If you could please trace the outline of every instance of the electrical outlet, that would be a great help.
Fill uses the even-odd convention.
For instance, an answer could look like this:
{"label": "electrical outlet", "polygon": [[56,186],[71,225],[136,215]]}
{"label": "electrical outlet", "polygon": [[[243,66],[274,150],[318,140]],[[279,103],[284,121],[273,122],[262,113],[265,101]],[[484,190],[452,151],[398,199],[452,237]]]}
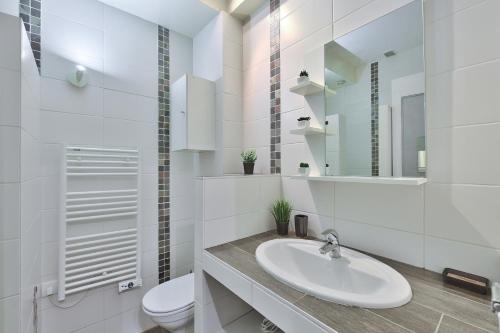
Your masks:
{"label": "electrical outlet", "polygon": [[142,286],[142,280],[140,279],[134,279],[132,280],[122,281],[118,283],[118,292],[121,293],[126,291],[132,289]]}

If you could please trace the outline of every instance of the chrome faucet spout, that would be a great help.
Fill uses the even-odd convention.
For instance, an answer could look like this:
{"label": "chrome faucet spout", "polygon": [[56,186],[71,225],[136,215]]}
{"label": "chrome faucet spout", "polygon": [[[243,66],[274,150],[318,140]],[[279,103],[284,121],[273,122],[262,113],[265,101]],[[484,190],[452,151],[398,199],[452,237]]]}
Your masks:
{"label": "chrome faucet spout", "polygon": [[324,245],[320,247],[319,252],[324,255],[325,254],[329,253],[329,256],[333,259],[337,259],[341,257],[341,252],[338,233],[334,230],[332,229],[328,229],[323,232],[322,235],[324,235],[326,239]]}

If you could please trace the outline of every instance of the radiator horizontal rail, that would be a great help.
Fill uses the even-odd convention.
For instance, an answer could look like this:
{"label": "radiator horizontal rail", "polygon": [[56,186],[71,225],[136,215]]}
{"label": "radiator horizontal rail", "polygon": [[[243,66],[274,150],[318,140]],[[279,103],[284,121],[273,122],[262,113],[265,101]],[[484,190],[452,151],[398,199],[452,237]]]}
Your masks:
{"label": "radiator horizontal rail", "polygon": [[87,147],[83,147],[69,146],[65,148],[69,151],[75,151],[79,152],[83,151],[102,152],[116,152],[129,153],[133,153],[137,154],[139,152],[136,150],[129,149],[109,148],[103,148]]}
{"label": "radiator horizontal rail", "polygon": [[65,220],[70,223],[73,222],[78,222],[94,220],[98,220],[102,219],[119,217],[132,216],[136,216],[138,212],[129,212],[125,213],[120,213],[110,214],[91,216],[81,217],[69,218]]}
{"label": "radiator horizontal rail", "polygon": [[70,171],[87,170],[115,170],[119,171],[126,170],[138,170],[138,168],[136,167],[116,166],[69,166],[66,168]]}
{"label": "radiator horizontal rail", "polygon": [[121,164],[130,165],[138,165],[138,161],[130,161],[124,160],[126,161],[108,160],[87,160],[77,159],[75,160],[67,160],[68,165],[69,164],[114,164],[123,165]]}
{"label": "radiator horizontal rail", "polygon": [[116,203],[123,202],[119,200],[125,200],[132,199],[136,200],[137,199],[137,195],[123,195],[123,196],[93,197],[82,198],[68,199],[66,201],[67,204],[71,204],[83,202],[94,201],[95,201],[116,200],[118,201],[111,201],[114,202],[118,202]]}
{"label": "radiator horizontal rail", "polygon": [[87,214],[96,214],[107,213],[121,212],[128,211],[134,211],[138,209],[137,205],[132,205],[134,206],[115,207],[111,208],[93,209],[83,210],[67,211],[66,216],[69,217],[75,217]]}
{"label": "radiator horizontal rail", "polygon": [[116,201],[100,203],[79,204],[73,205],[67,205],[67,210],[79,209],[83,208],[83,209],[87,208],[100,207],[114,206],[125,205],[137,205],[138,201],[136,200],[134,201]]}
{"label": "radiator horizontal rail", "polygon": [[66,276],[68,276],[84,272],[91,271],[105,267],[107,267],[121,264],[126,263],[134,263],[135,265],[136,256],[134,255],[135,256],[128,257],[121,259],[109,261],[93,265],[88,265],[84,267],[72,269],[70,270],[66,270]]}
{"label": "radiator horizontal rail", "polygon": [[136,246],[134,244],[133,246],[129,246],[125,247],[111,249],[109,250],[105,250],[92,253],[79,255],[70,257],[66,257],[66,263],[73,263],[84,260],[93,258],[110,254],[114,254],[118,252],[136,250]]}
{"label": "radiator horizontal rail", "polygon": [[122,264],[123,265],[110,266],[93,271],[91,271],[84,273],[76,275],[72,275],[66,274],[66,281],[69,282],[80,280],[89,277],[97,275],[103,275],[104,277],[103,273],[108,273],[113,272],[118,270],[135,268],[136,265],[135,262],[130,262],[132,263]]}
{"label": "radiator horizontal rail", "polygon": [[75,158],[89,158],[87,157],[94,158],[116,158],[134,160],[134,159],[138,160],[138,156],[137,155],[109,154],[80,154],[70,153],[66,155],[68,156],[66,157]]}
{"label": "radiator horizontal rail", "polygon": [[107,274],[102,274],[101,276],[93,277],[77,281],[71,283],[67,283],[65,287],[70,288],[82,285],[82,284],[86,284],[107,279],[119,276],[122,276],[130,273],[135,272],[135,268],[131,268],[133,269],[127,269]]}
{"label": "radiator horizontal rail", "polygon": [[135,250],[133,251],[125,252],[111,255],[98,258],[94,258],[82,261],[78,261],[73,263],[66,264],[66,268],[72,269],[72,268],[95,263],[102,263],[111,260],[119,258],[134,256],[136,255]]}
{"label": "radiator horizontal rail", "polygon": [[99,246],[87,247],[79,249],[71,250],[66,251],[68,259],[72,259],[72,256],[91,251],[96,251],[105,249],[116,248],[120,248],[124,246],[127,246],[138,243],[137,242],[134,238],[133,240],[112,243],[100,245]]}
{"label": "radiator horizontal rail", "polygon": [[98,238],[112,236],[126,234],[136,233],[138,229],[134,228],[128,228],[130,229],[125,229],[121,230],[106,232],[98,234],[95,234],[83,236],[70,237],[65,240],[68,242],[75,242],[83,240],[93,239]]}
{"label": "radiator horizontal rail", "polygon": [[135,274],[128,274],[130,275],[121,276],[108,280],[102,281],[84,286],[76,288],[70,289],[65,289],[65,293],[66,295],[70,295],[75,293],[93,288],[95,288],[108,284],[125,280],[135,278],[138,276]]}
{"label": "radiator horizontal rail", "polygon": [[96,173],[76,173],[72,172],[74,173],[67,173],[67,175],[72,177],[81,176],[137,176],[137,173],[116,172],[116,173],[111,172],[105,173],[106,172]]}
{"label": "radiator horizontal rail", "polygon": [[89,241],[70,244],[65,245],[67,250],[68,250],[76,248],[92,246],[93,245],[104,243],[112,243],[117,241],[133,239],[137,238],[136,234],[130,234],[132,235],[127,235],[100,239]]}
{"label": "radiator horizontal rail", "polygon": [[124,189],[122,190],[117,190],[97,191],[89,191],[71,192],[67,192],[67,196],[73,196],[92,195],[96,194],[98,195],[103,194],[101,195],[110,194],[121,194],[132,193],[136,193],[139,191],[135,189]]}

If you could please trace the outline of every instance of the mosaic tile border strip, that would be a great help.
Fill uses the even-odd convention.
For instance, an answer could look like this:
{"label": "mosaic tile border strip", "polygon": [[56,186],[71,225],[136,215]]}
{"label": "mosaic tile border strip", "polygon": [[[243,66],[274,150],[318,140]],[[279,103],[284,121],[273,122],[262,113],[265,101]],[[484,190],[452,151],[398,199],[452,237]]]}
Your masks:
{"label": "mosaic tile border strip", "polygon": [[170,193],[169,189],[170,171],[170,149],[169,126],[170,122],[169,79],[169,30],[161,26],[158,26],[158,104],[159,102],[158,115],[158,229],[158,257],[159,283],[162,283],[170,279]]}
{"label": "mosaic tile border strip", "polygon": [[371,63],[370,73],[371,75],[371,148],[371,164],[372,176],[379,176],[379,134],[378,130],[379,120],[378,116],[379,102],[379,96],[378,73],[378,62]]}
{"label": "mosaic tile border strip", "polygon": [[277,174],[281,173],[281,101],[280,80],[281,78],[280,71],[280,0],[270,0],[270,86],[270,129],[271,133],[270,152],[270,170],[271,174]]}
{"label": "mosaic tile border strip", "polygon": [[33,53],[38,68],[40,71],[41,61],[41,0],[20,0],[19,5],[19,15],[23,22],[28,35]]}

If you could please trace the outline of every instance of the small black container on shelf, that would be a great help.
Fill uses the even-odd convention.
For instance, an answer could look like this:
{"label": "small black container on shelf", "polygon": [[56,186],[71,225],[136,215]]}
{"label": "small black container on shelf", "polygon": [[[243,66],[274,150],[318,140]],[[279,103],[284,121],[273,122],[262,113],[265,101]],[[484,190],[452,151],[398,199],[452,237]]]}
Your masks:
{"label": "small black container on shelf", "polygon": [[244,174],[247,175],[253,175],[255,163],[249,163],[245,162],[243,163],[244,169]]}
{"label": "small black container on shelf", "polygon": [[307,237],[308,225],[308,216],[306,215],[298,214],[294,216],[295,224],[295,230],[296,236],[301,238],[305,238]]}

